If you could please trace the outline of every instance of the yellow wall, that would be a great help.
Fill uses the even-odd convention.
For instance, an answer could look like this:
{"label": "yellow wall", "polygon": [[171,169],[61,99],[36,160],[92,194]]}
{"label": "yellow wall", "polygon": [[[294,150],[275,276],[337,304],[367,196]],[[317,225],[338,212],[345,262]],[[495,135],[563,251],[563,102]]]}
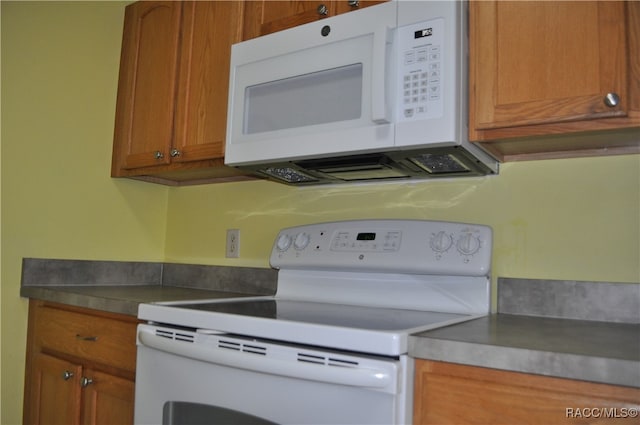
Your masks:
{"label": "yellow wall", "polygon": [[168,188],[134,181],[114,180],[109,177],[124,4],[119,2],[11,2],[1,1],[2,22],[2,117],[2,179],[1,360],[1,424],[21,423],[27,312],[27,302],[19,296],[22,257],[137,260],[163,260]]}
{"label": "yellow wall", "polygon": [[[109,178],[116,89],[124,3],[116,2],[2,2],[2,135],[1,172],[2,195],[1,296],[1,424],[20,423],[23,384],[27,302],[19,297],[21,257],[36,257],[157,261],[267,267],[267,256],[277,228],[318,221],[358,218],[419,218],[475,222],[491,225],[495,233],[493,276],[636,282],[640,281],[640,156],[543,161],[506,164],[498,177],[408,184],[387,184],[297,189],[262,181],[176,188]],[[226,228],[241,228],[241,258],[224,259],[224,241]]]}
{"label": "yellow wall", "polygon": [[[313,222],[357,218],[401,218],[463,221],[490,225],[494,231],[493,276],[555,279],[640,282],[640,156],[627,156],[540,161],[504,164],[499,176],[491,177],[401,184],[397,183],[305,188],[294,188],[264,181],[179,188],[170,190],[169,200],[166,257],[175,261],[266,267],[271,246],[278,228]],[[224,259],[224,236],[227,228],[240,228],[241,254],[239,259]]]}

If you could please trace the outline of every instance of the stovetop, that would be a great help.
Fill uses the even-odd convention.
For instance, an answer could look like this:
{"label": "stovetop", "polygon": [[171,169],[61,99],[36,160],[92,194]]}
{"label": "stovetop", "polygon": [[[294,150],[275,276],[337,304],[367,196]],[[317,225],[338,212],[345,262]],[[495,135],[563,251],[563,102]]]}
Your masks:
{"label": "stovetop", "polygon": [[230,302],[197,303],[179,306],[182,308],[207,312],[230,314],[256,318],[284,321],[306,323],[318,325],[342,327],[383,332],[392,331],[400,332],[424,326],[432,325],[462,318],[467,316],[460,314],[432,312],[334,304],[276,299],[242,300]]}
{"label": "stovetop", "polygon": [[264,340],[274,340],[291,343],[380,355],[396,356],[406,353],[408,348],[408,338],[410,334],[461,322],[480,317],[485,314],[461,314],[360,306],[267,298],[262,298],[204,302],[198,301],[185,303],[159,304],[144,304],[140,306],[139,318],[153,322],[196,329],[206,333],[223,333],[246,336]]}

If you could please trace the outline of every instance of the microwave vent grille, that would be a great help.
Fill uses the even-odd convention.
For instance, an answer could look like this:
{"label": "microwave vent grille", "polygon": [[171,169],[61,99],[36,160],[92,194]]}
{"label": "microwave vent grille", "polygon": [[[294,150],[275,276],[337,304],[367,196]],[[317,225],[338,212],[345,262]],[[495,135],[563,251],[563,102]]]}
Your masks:
{"label": "microwave vent grille", "polygon": [[428,172],[432,174],[461,173],[472,171],[469,168],[454,156],[450,154],[437,154],[425,153],[412,157],[411,161],[416,165]]}
{"label": "microwave vent grille", "polygon": [[318,180],[300,171],[293,168],[287,167],[269,167],[261,170],[264,173],[270,176],[289,183],[301,183],[314,182]]}

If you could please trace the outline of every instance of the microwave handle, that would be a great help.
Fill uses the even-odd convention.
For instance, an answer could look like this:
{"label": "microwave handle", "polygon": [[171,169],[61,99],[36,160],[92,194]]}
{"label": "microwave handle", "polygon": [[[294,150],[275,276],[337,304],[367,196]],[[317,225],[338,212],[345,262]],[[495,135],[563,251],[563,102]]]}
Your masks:
{"label": "microwave handle", "polygon": [[387,45],[389,41],[390,28],[384,26],[375,31],[373,35],[372,79],[371,96],[372,121],[379,124],[390,123],[389,111],[387,107],[386,84],[387,52]]}

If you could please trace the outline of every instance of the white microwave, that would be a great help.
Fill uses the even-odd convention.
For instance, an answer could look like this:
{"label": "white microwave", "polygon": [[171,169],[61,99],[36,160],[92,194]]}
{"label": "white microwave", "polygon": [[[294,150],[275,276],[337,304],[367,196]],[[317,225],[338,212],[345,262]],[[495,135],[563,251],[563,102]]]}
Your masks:
{"label": "white microwave", "polygon": [[467,139],[467,66],[466,3],[458,1],[424,1],[395,0],[232,45],[225,163],[283,183],[301,185],[375,180],[470,176],[498,174],[498,162]]}

